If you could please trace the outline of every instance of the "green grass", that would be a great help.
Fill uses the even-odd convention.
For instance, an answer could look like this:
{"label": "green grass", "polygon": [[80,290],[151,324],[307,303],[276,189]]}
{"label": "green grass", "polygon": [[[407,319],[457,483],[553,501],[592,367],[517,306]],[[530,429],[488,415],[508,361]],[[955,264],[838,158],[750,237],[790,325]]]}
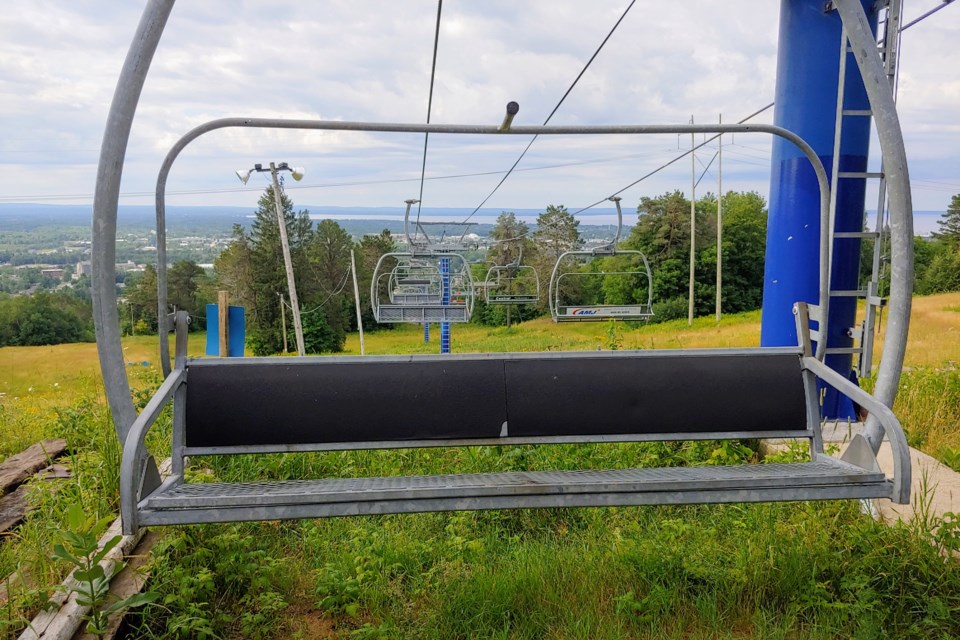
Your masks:
{"label": "green grass", "polygon": [[[960,546],[960,526],[955,517],[926,517],[912,523],[885,527],[862,515],[856,502],[829,503],[499,511],[184,527],[168,530],[154,554],[151,585],[162,598],[135,615],[138,636],[165,638],[785,638],[960,638],[960,570],[944,553]],[[115,512],[119,453],[99,386],[94,344],[0,351],[0,445],[6,455],[43,437],[67,437],[73,474],[55,493],[38,486],[31,496],[38,510],[0,546],[0,576],[19,569],[39,586],[18,590],[0,613],[0,631],[8,635],[35,613],[65,569],[48,559],[70,503],[99,516]],[[754,458],[753,450],[707,442],[450,449],[228,457],[194,460],[190,471],[194,480],[345,476],[697,464],[719,457]],[[726,317],[718,327],[710,318],[614,329],[603,323],[565,324],[536,320],[510,328],[453,326],[454,351],[532,351],[609,348],[679,348],[757,345],[759,313]],[[913,443],[933,453],[959,451],[960,378],[953,362],[960,361],[960,341],[943,340],[960,328],[953,310],[960,296],[917,298],[907,363],[897,408]],[[159,382],[155,338],[138,337],[123,341],[138,405]],[[419,327],[403,327],[366,335],[367,353],[432,353],[438,344],[423,345]],[[165,416],[147,444],[160,457],[169,449],[169,422]],[[204,335],[190,335],[191,354],[203,351]],[[347,352],[360,352],[356,334],[348,338]]]}

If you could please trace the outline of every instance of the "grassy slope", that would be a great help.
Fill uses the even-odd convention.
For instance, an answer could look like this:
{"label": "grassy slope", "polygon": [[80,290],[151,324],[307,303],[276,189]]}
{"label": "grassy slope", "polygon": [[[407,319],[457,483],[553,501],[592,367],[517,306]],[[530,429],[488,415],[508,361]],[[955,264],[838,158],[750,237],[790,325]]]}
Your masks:
{"label": "grassy slope", "polygon": [[[953,637],[960,634],[960,578],[927,543],[929,529],[883,528],[860,516],[853,502],[821,505],[776,505],[491,512],[195,527],[172,530],[156,555],[154,587],[165,594],[165,606],[147,611],[146,622],[159,637],[201,637],[208,628],[228,637],[619,638],[792,638],[879,637],[884,626],[903,637]],[[42,437],[64,434],[79,451],[70,462],[76,477],[55,496],[38,490],[39,512],[0,551],[0,569],[28,566],[41,584],[55,584],[62,569],[44,560],[60,526],[65,503],[78,502],[88,511],[108,515],[115,506],[117,454],[99,388],[95,344],[0,350],[0,441],[6,454]],[[405,472],[610,466],[640,462],[677,464],[715,454],[705,446],[553,447],[369,454],[237,458],[210,465],[224,479],[236,471],[292,477],[309,472],[368,474],[396,472],[398,457]],[[916,299],[907,373],[897,410],[920,445],[959,447],[956,361],[960,359],[960,294]],[[726,318],[719,328],[709,319],[628,329],[611,336],[607,324],[554,324],[540,319],[508,330],[468,326],[453,327],[455,351],[594,349],[617,341],[622,348],[676,348],[756,345],[759,313]],[[133,387],[153,388],[158,382],[155,338],[135,337],[123,342]],[[436,343],[424,346],[416,327],[367,335],[367,353],[436,352]],[[202,351],[203,335],[191,336],[191,354]],[[21,619],[37,606],[35,601],[13,615]],[[350,336],[348,351],[358,352],[357,336]]]}
{"label": "grassy slope", "polygon": [[[461,325],[453,326],[454,352],[509,351],[586,350],[609,347],[612,341],[627,349],[757,346],[759,342],[760,312],[726,316],[718,326],[709,318],[698,318],[690,328],[684,320],[633,328],[619,326],[613,336],[608,323],[579,323],[555,324],[546,319],[533,320],[508,329]],[[950,372],[960,360],[960,293],[915,298],[906,364],[919,382],[916,386],[906,386],[896,409],[912,433],[924,434],[913,442],[936,456],[946,448],[960,448],[960,427],[951,413],[960,401],[960,392]],[[34,347],[0,347],[0,418],[0,456],[7,455],[42,437],[42,421],[32,420],[26,426],[14,416],[47,416],[52,408],[69,406],[84,397],[103,397],[95,343]],[[420,328],[402,325],[394,330],[368,333],[365,339],[367,354],[436,353],[438,348],[438,333],[431,344],[423,345]],[[123,347],[133,388],[154,385],[159,371],[156,338],[151,336],[125,337]],[[205,346],[205,334],[193,334],[190,339],[190,355],[201,355]],[[347,338],[346,353],[359,354],[359,336],[353,333]],[[925,393],[936,390],[934,407]],[[876,355],[878,362],[882,341]]]}

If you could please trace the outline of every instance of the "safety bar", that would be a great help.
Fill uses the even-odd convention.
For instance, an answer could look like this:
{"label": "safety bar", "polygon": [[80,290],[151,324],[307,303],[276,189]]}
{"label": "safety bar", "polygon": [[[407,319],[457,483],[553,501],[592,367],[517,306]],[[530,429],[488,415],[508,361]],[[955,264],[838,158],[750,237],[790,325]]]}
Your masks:
{"label": "safety bar", "polygon": [[[392,133],[417,133],[440,134],[544,136],[561,135],[616,135],[754,133],[768,133],[782,138],[794,144],[811,164],[817,179],[820,196],[820,260],[819,302],[826,318],[828,313],[830,272],[828,234],[830,189],[825,168],[815,151],[802,137],[785,128],[764,124],[650,125],[551,126],[512,126],[506,131],[496,126],[449,124],[417,124],[237,117],[229,117],[212,120],[199,125],[185,134],[171,147],[160,168],[156,188],[158,313],[159,333],[165,336],[167,299],[165,198],[167,178],[174,162],[187,145],[203,135],[220,129],[239,128],[345,131]],[[160,341],[161,361],[165,374],[169,366],[166,342]],[[825,355],[826,341],[817,344],[816,356],[822,359]]]}
{"label": "safety bar", "polygon": [[899,504],[909,504],[912,475],[909,447],[901,424],[891,410],[876,398],[814,357],[804,355],[801,360],[803,368],[813,373],[820,379],[864,408],[879,421],[891,445],[894,468],[892,481],[893,485],[892,500]]}
{"label": "safety bar", "polygon": [[131,426],[123,446],[120,479],[120,509],[124,531],[134,531],[139,528],[137,517],[137,506],[139,502],[144,471],[149,455],[145,448],[146,435],[175,393],[186,380],[186,370],[182,368],[174,368],[144,409]]}

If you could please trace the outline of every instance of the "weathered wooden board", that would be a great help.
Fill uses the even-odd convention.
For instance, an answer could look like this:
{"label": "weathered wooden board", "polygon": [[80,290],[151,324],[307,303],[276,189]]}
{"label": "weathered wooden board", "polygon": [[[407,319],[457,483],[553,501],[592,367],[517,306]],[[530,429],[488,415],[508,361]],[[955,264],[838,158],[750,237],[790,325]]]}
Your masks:
{"label": "weathered wooden board", "polygon": [[28,507],[27,499],[26,498],[28,489],[26,485],[22,485],[13,492],[0,497],[0,533],[5,532],[17,525],[23,520]]}
{"label": "weathered wooden board", "polygon": [[53,440],[45,440],[30,446],[25,450],[12,456],[0,463],[0,493],[5,494],[17,487],[38,471],[50,465],[51,461],[61,456],[67,448],[67,442],[61,438]]}

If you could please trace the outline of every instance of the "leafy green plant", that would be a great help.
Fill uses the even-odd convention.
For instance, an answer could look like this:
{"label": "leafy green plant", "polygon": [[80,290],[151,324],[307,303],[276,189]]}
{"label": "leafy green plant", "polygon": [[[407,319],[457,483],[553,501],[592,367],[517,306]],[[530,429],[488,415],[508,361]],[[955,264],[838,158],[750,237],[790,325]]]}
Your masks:
{"label": "leafy green plant", "polygon": [[960,472],[960,447],[954,448],[943,446],[939,452],[939,457],[944,463],[955,471]]}
{"label": "leafy green plant", "polygon": [[112,537],[100,547],[98,540],[110,518],[97,519],[86,515],[80,505],[72,504],[67,508],[67,522],[69,529],[62,533],[62,543],[55,544],[53,558],[73,566],[72,579],[62,587],[69,593],[75,593],[78,605],[91,608],[84,618],[87,622],[86,632],[101,637],[107,632],[108,619],[111,614],[144,605],[155,600],[158,594],[151,592],[138,593],[123,599],[117,599],[108,605],[110,580],[115,571],[120,568],[121,563],[115,563],[109,574],[101,563],[123,538],[119,535]]}

